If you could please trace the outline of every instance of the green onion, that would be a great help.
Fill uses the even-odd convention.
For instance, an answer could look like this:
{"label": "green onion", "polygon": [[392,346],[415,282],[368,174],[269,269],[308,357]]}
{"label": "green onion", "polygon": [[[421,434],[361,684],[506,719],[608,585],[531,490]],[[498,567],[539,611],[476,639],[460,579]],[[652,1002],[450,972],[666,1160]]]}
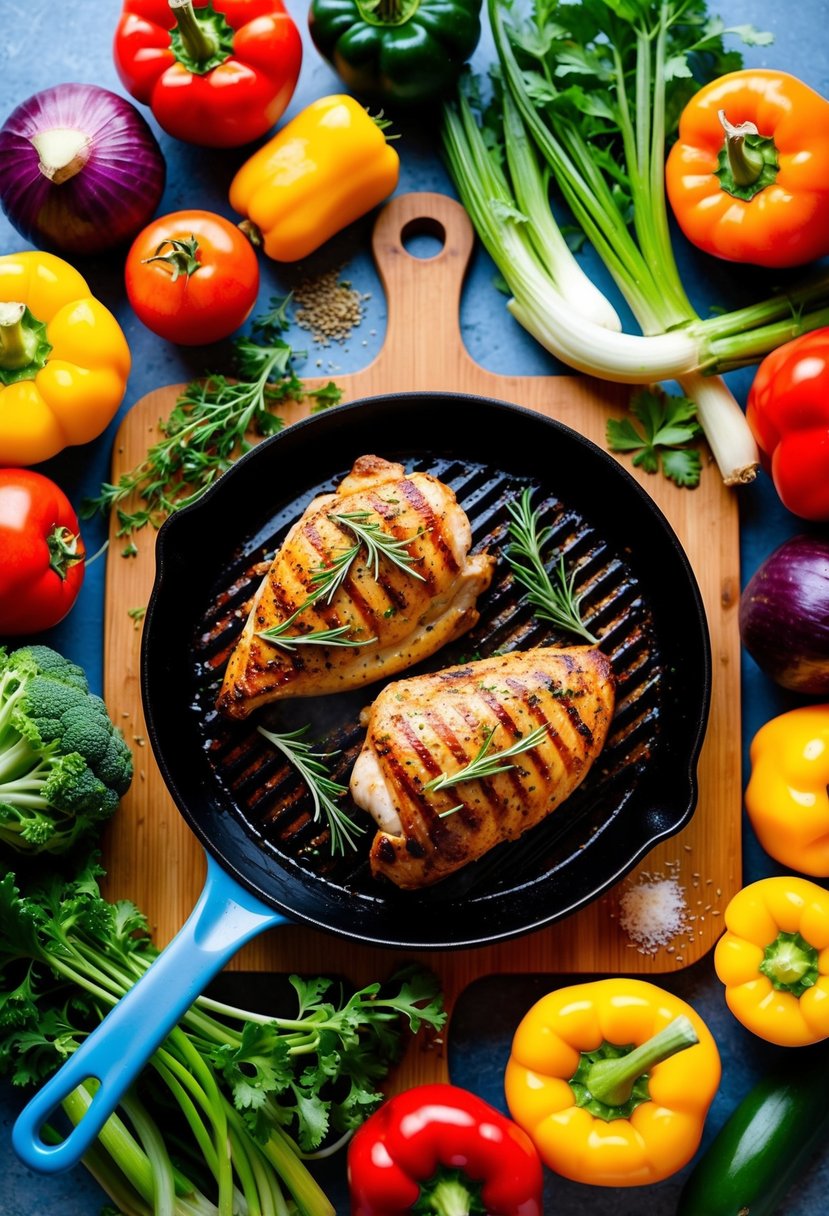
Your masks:
{"label": "green onion", "polygon": [[[695,313],[681,281],[671,245],[663,180],[665,135],[675,120],[681,89],[687,97],[696,87],[685,60],[694,54],[725,60],[722,25],[708,20],[703,0],[645,0],[635,5],[586,0],[580,5],[553,0],[538,0],[530,19],[519,25],[514,7],[501,0],[487,0],[500,69],[501,105],[494,105],[496,145],[503,143],[505,170],[463,90],[444,106],[442,136],[448,170],[478,233],[512,293],[507,309],[548,350],[577,371],[633,385],[675,379],[696,405],[700,423],[727,485],[752,480],[758,466],[757,448],[739,404],[717,374],[755,361],[785,340],[829,322],[829,275],[736,313],[703,320]],[[643,333],[617,333],[594,299],[590,308],[567,275],[563,236],[550,210],[539,154],[563,199],[625,297]],[[744,39],[764,40],[748,27],[740,27]],[[502,15],[508,7],[514,23],[507,29]]]}

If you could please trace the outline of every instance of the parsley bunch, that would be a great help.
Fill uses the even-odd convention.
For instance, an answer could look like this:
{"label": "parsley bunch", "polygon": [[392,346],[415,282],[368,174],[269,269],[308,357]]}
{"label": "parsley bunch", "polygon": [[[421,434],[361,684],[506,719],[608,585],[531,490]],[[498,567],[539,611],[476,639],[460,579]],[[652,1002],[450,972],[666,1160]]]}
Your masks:
{"label": "parsley bunch", "polygon": [[[125,1216],[234,1216],[236,1212],[333,1216],[332,1206],[301,1160],[302,1153],[357,1127],[382,1100],[378,1087],[399,1051],[404,1028],[442,1027],[445,1017],[433,976],[413,966],[396,974],[386,985],[371,984],[348,996],[329,979],[291,977],[297,1005],[291,1017],[264,1016],[200,997],[157,1050],[84,1161]],[[11,872],[0,879],[0,1069],[19,1085],[38,1083],[59,1066],[157,957],[145,918],[131,902],[103,900],[97,883],[102,871],[94,857],[69,878],[49,873],[23,892]],[[80,1085],[62,1104],[71,1121],[77,1122],[90,1104],[92,1091]]]}
{"label": "parsley bunch", "polygon": [[186,385],[168,418],[159,423],[163,437],[153,444],[137,467],[121,475],[116,484],[105,483],[97,497],[83,501],[81,512],[83,518],[117,509],[119,523],[118,536],[128,536],[149,524],[157,528],[166,516],[196,500],[240,455],[252,446],[249,435],[267,436],[282,430],[284,422],[273,409],[282,402],[310,397],[317,411],[339,403],[342,394],[333,382],[307,392],[295,371],[295,360],[301,357],[281,336],[288,326],[287,301],[272,301],[272,311],[252,321],[252,336],[243,336],[234,342],[235,379],[216,374]]}

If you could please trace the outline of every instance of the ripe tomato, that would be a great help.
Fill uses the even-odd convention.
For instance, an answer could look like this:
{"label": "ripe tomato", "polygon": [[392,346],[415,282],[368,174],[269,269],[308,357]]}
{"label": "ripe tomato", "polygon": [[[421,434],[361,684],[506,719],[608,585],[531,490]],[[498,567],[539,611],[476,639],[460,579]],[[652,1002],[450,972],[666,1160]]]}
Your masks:
{"label": "ripe tomato", "polygon": [[225,338],[245,322],[256,300],[259,283],[258,261],[252,245],[236,225],[218,214],[196,210],[175,212],[153,221],[137,236],[126,258],[125,283],[129,301],[140,320],[153,332],[170,341],[182,345],[207,344]]}
{"label": "ripe tomato", "polygon": [[50,628],[64,618],[73,605],[83,582],[85,570],[85,548],[79,532],[77,516],[62,490],[48,478],[28,468],[0,469],[0,635],[35,634]]}

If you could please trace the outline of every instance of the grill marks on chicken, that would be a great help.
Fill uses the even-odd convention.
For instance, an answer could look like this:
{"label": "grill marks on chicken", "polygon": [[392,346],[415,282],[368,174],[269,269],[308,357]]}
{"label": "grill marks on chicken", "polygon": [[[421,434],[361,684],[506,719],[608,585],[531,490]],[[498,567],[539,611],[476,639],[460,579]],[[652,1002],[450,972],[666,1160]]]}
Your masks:
{"label": "grill marks on chicken", "polygon": [[[495,558],[485,554],[470,555],[471,531],[468,519],[450,488],[426,473],[406,474],[403,466],[375,456],[361,456],[335,493],[316,497],[288,533],[255,596],[248,619],[228,663],[216,707],[229,716],[243,719],[262,704],[289,697],[314,696],[351,689],[400,672],[470,629],[478,620],[476,599],[491,581]],[[391,540],[402,541],[407,568],[401,568],[381,554],[376,572],[363,545],[332,595],[319,594],[320,576],[358,543],[357,533],[333,517],[350,515],[367,520]],[[302,608],[284,630],[286,638],[346,626],[343,639],[353,645],[302,644],[290,651],[258,635],[266,630],[283,625]]]}
{"label": "grill marks on chicken", "polygon": [[[616,701],[610,661],[596,647],[580,646],[516,652],[392,683],[382,691],[368,712],[368,734],[350,780],[354,801],[374,817],[379,829],[370,850],[372,873],[384,875],[401,888],[418,888],[437,882],[504,840],[515,839],[558,807],[583,780],[604,745]],[[540,727],[547,729],[537,745],[503,762],[513,766],[496,775],[450,784],[438,790],[424,788],[438,776],[458,773],[473,761],[491,734],[487,755],[494,756]]]}

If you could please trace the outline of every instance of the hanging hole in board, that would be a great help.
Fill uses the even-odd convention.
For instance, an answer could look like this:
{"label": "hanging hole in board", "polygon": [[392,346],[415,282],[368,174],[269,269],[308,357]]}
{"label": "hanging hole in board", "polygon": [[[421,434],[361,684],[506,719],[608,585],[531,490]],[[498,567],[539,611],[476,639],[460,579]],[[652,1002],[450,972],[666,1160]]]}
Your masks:
{"label": "hanging hole in board", "polygon": [[446,240],[446,231],[444,226],[439,220],[428,217],[420,217],[408,221],[401,230],[401,243],[409,255],[420,260],[430,260],[438,256],[443,250]]}

